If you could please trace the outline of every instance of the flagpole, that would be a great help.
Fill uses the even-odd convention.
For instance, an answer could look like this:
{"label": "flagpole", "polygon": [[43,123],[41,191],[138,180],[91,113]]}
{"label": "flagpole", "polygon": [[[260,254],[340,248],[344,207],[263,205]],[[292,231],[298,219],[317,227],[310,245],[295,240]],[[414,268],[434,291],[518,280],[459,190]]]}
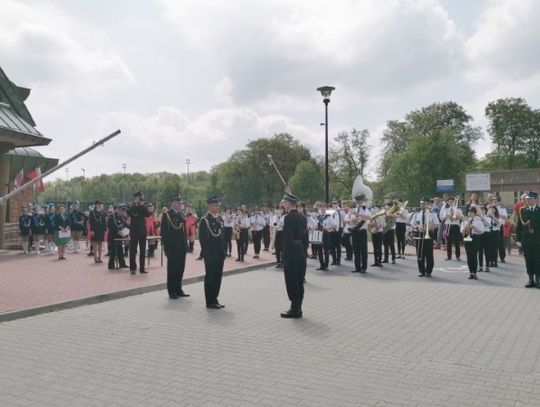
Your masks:
{"label": "flagpole", "polygon": [[107,141],[115,137],[122,132],[120,130],[116,130],[116,131],[103,138],[62,163],[61,163],[23,185],[13,191],[2,197],[0,197],[0,205],[4,205],[9,199],[18,194],[24,191],[30,187],[30,186],[34,185],[42,179],[61,168],[80,157],[86,154],[92,150],[100,145],[102,145]]}

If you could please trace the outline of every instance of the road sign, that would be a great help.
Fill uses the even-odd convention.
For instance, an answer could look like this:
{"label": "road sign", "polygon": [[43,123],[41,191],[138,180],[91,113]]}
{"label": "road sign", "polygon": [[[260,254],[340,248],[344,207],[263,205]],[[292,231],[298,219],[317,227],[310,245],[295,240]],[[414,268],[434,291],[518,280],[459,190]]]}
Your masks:
{"label": "road sign", "polygon": [[466,173],[466,191],[490,191],[491,189],[490,173]]}
{"label": "road sign", "polygon": [[454,190],[454,180],[452,179],[448,179],[446,180],[437,180],[437,192],[453,192]]}

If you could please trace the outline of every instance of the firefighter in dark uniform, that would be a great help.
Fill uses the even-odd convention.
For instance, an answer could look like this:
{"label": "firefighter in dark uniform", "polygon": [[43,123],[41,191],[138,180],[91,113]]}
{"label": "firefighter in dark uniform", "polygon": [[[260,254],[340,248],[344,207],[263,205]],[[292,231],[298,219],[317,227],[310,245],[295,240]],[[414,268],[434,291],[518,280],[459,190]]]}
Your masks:
{"label": "firefighter in dark uniform", "polygon": [[147,235],[146,220],[150,213],[144,203],[144,195],[141,191],[134,193],[134,203],[126,210],[130,220],[130,242],[129,249],[130,265],[131,274],[135,274],[137,267],[136,261],[137,245],[139,248],[139,265],[140,273],[146,273],[145,268],[146,240]]}
{"label": "firefighter in dark uniform", "polygon": [[306,268],[306,256],[303,241],[307,227],[307,221],[306,217],[300,214],[296,208],[296,204],[301,200],[299,198],[289,193],[285,193],[281,202],[286,212],[282,234],[283,267],[287,292],[291,305],[289,310],[281,313],[281,317],[286,318],[302,318],[302,304],[304,296],[304,286],[303,282]]}
{"label": "firefighter in dark uniform", "polygon": [[186,254],[189,250],[189,244],[185,217],[182,211],[184,208],[184,201],[179,195],[171,197],[171,206],[169,210],[163,214],[162,220],[161,233],[163,247],[167,258],[167,288],[170,299],[177,299],[181,297],[189,297],[189,295],[182,290],[182,282],[185,266]]}
{"label": "firefighter in dark uniform", "polygon": [[219,215],[220,203],[218,196],[213,196],[207,199],[208,208],[208,212],[201,220],[199,224],[199,239],[205,266],[205,273],[204,286],[206,302],[206,307],[213,309],[220,309],[224,307],[218,300],[222,278],[224,262],[226,255],[226,244],[224,234],[224,229]]}
{"label": "firefighter in dark uniform", "polygon": [[525,197],[526,201],[526,205],[521,208],[518,215],[516,235],[516,239],[523,251],[525,259],[526,269],[529,279],[528,283],[524,286],[527,288],[535,287],[540,288],[540,208],[537,204],[538,193],[530,192]]}

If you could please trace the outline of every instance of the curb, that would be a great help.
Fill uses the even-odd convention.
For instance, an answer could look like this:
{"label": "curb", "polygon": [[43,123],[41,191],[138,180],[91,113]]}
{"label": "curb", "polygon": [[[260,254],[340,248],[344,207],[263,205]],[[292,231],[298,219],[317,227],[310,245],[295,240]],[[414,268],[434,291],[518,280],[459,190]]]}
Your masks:
{"label": "curb", "polygon": [[[20,310],[13,311],[0,314],[0,323],[34,316],[41,314],[68,309],[86,305],[97,304],[103,302],[115,300],[127,297],[166,289],[166,282],[147,286],[134,288],[77,299]],[[223,275],[226,276],[238,274],[268,267],[277,263],[274,261],[224,271]],[[204,280],[204,275],[186,278],[182,280],[182,285],[187,285],[202,281]]]}

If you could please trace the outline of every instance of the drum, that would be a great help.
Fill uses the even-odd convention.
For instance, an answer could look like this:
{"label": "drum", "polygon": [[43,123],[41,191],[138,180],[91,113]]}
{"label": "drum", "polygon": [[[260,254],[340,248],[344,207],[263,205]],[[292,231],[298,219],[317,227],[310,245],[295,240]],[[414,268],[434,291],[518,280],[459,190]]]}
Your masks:
{"label": "drum", "polygon": [[309,235],[309,240],[311,244],[320,245],[323,243],[323,232],[318,230],[314,230],[316,231],[311,231]]}
{"label": "drum", "polygon": [[127,237],[129,234],[130,233],[130,229],[126,227],[125,227],[121,229],[117,232],[119,233],[121,237]]}

